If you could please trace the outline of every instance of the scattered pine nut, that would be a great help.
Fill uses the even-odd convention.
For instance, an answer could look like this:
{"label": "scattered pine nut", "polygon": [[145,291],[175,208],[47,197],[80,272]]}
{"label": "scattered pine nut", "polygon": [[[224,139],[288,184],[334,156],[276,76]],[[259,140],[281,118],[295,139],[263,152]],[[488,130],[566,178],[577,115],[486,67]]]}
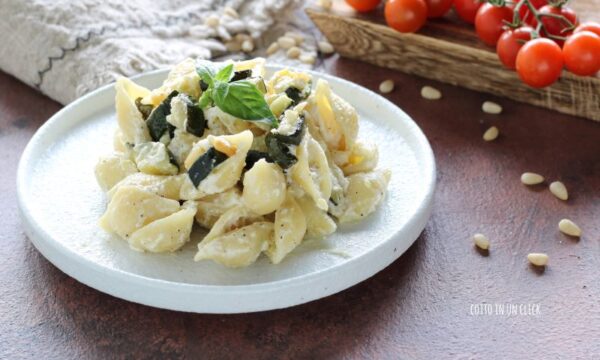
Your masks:
{"label": "scattered pine nut", "polygon": [[311,65],[315,63],[315,56],[311,54],[302,54],[301,56],[300,54],[299,60],[303,63]]}
{"label": "scattered pine nut", "polygon": [[303,35],[299,33],[293,32],[286,32],[285,35],[285,37],[289,37],[295,40],[296,45],[299,45],[303,43],[305,39]]}
{"label": "scattered pine nut", "polygon": [[575,223],[568,219],[561,219],[558,225],[560,231],[565,234],[568,235],[575,237],[580,237],[582,233],[581,229]]}
{"label": "scattered pine nut", "polygon": [[548,261],[549,258],[547,254],[541,253],[531,253],[527,255],[527,257],[528,261],[533,265],[542,267],[547,265]]}
{"label": "scattered pine nut", "polygon": [[482,105],[482,108],[483,112],[490,114],[501,114],[503,109],[500,105],[494,102],[489,101],[485,101]]}
{"label": "scattered pine nut", "polygon": [[436,100],[441,99],[442,95],[442,93],[437,89],[430,86],[424,86],[421,90],[421,96],[426,99],[431,100]]}
{"label": "scattered pine nut", "polygon": [[389,79],[384,81],[379,85],[379,91],[384,94],[386,94],[392,92],[394,89],[395,85],[393,81],[394,80]]}
{"label": "scattered pine nut", "polygon": [[299,57],[301,53],[301,49],[295,46],[289,48],[286,54],[288,58],[293,59],[295,59]]}
{"label": "scattered pine nut", "polygon": [[332,0],[318,0],[318,5],[325,10],[330,10],[332,6]]}
{"label": "scattered pine nut", "polygon": [[210,26],[208,27],[214,28],[218,27],[220,23],[220,20],[218,16],[214,14],[208,16],[205,21],[205,25]]}
{"label": "scattered pine nut", "polygon": [[318,44],[319,51],[323,54],[331,54],[335,51],[333,47],[329,42],[325,41],[319,41]]}
{"label": "scattered pine nut", "polygon": [[290,37],[285,36],[281,36],[277,41],[280,47],[284,49],[289,49],[295,46],[296,43],[294,39]]}
{"label": "scattered pine nut", "polygon": [[254,43],[250,40],[244,40],[241,46],[241,48],[243,52],[248,53],[254,50]]}
{"label": "scattered pine nut", "polygon": [[280,48],[278,43],[277,42],[273,42],[268,48],[267,47],[266,54],[270,56],[271,55],[278,51]]}
{"label": "scattered pine nut", "polygon": [[544,177],[536,173],[528,172],[526,172],[521,175],[521,182],[526,185],[534,185],[542,183],[544,181]]}
{"label": "scattered pine nut", "polygon": [[235,19],[239,18],[239,15],[237,11],[233,8],[229,6],[225,6],[223,14]]}
{"label": "scattered pine nut", "polygon": [[226,41],[225,45],[228,51],[231,52],[238,52],[242,49],[241,45],[239,41],[232,40],[227,42]]}
{"label": "scattered pine nut", "polygon": [[473,237],[474,242],[477,247],[484,250],[488,250],[489,248],[490,243],[488,239],[485,235],[478,233],[476,233]]}
{"label": "scattered pine nut", "polygon": [[492,126],[488,130],[487,129],[483,135],[483,139],[486,141],[492,141],[496,139],[499,135],[499,131],[497,127],[496,126]]}
{"label": "scattered pine nut", "polygon": [[549,188],[552,194],[556,196],[559,199],[564,201],[568,200],[568,192],[565,186],[562,182],[558,181],[555,181],[550,184]]}

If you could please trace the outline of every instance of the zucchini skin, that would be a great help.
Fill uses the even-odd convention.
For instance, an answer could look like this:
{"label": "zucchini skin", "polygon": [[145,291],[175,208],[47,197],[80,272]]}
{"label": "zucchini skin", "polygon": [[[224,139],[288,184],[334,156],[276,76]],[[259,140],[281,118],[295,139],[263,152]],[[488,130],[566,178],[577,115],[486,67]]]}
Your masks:
{"label": "zucchini skin", "polygon": [[142,104],[141,101],[142,99],[143,98],[139,97],[135,100],[135,104],[139,112],[141,113],[144,120],[147,120],[153,110],[153,106],[148,104]]}
{"label": "zucchini skin", "polygon": [[234,72],[234,74],[230,81],[228,82],[232,82],[236,81],[246,79],[252,76],[252,70],[248,69],[249,70],[238,71]]}
{"label": "zucchini skin", "polygon": [[298,121],[296,125],[295,132],[290,135],[284,135],[277,133],[273,133],[273,135],[276,139],[282,143],[292,145],[299,145],[304,135],[306,126],[305,123],[305,118],[303,114],[301,114]]}
{"label": "zucchini skin", "polygon": [[269,157],[283,169],[287,169],[293,165],[297,162],[297,157],[291,153],[288,145],[280,141],[273,133],[269,133],[265,138],[265,142],[268,150]]}
{"label": "zucchini skin", "polygon": [[183,94],[181,97],[186,105],[186,109],[187,119],[185,126],[185,131],[198,137],[202,137],[207,126],[207,122],[205,118],[203,110],[196,104],[192,100],[189,96]]}
{"label": "zucchini skin", "polygon": [[198,187],[202,180],[204,180],[210,173],[216,167],[223,162],[229,158],[226,154],[220,152],[213,147],[210,147],[208,151],[198,158],[190,168],[188,171],[188,176],[196,188]]}
{"label": "zucchini skin", "polygon": [[262,159],[266,159],[264,160],[271,163],[275,162],[273,160],[267,152],[265,152],[254,150],[249,150],[246,157],[245,162],[245,169],[248,170],[252,168],[253,167],[255,163]]}
{"label": "zucchini skin", "polygon": [[159,141],[167,130],[172,139],[174,133],[175,127],[166,121],[166,117],[171,114],[171,107],[170,103],[173,97],[177,96],[180,93],[177,91],[172,91],[163,102],[154,109],[147,118],[146,122],[148,129],[153,141]]}

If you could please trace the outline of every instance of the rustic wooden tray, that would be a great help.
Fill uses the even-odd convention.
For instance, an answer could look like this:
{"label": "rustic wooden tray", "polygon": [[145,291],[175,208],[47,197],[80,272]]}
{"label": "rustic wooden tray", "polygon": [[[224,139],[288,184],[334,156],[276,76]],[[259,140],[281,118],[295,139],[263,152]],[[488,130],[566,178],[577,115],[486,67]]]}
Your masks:
{"label": "rustic wooden tray", "polygon": [[[600,121],[600,77],[580,77],[565,71],[559,81],[550,87],[543,89],[534,89],[522,83],[515,72],[504,68],[498,59],[494,50],[479,41],[471,25],[463,23],[451,12],[445,18],[428,21],[427,25],[416,34],[403,34],[385,26],[382,8],[366,15],[353,13],[343,2],[338,1],[330,11],[314,7],[307,8],[306,12],[341,56],[357,59],[388,68],[459,86],[500,96],[569,114]],[[572,4],[584,21],[600,17],[600,0],[577,0]]]}

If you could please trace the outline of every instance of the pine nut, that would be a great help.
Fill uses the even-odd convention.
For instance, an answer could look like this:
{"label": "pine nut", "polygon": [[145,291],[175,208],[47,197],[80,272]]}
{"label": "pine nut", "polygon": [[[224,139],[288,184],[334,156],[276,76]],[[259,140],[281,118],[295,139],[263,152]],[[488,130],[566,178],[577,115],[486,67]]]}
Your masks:
{"label": "pine nut", "polygon": [[503,109],[500,105],[494,102],[489,101],[485,101],[482,105],[482,108],[483,112],[490,114],[501,114]]}
{"label": "pine nut", "polygon": [[299,60],[303,63],[311,65],[315,63],[315,56],[311,54],[301,54]]}
{"label": "pine nut", "polygon": [[534,185],[542,183],[544,181],[544,177],[536,173],[528,172],[526,172],[521,175],[521,182],[526,185]]}
{"label": "pine nut", "polygon": [[473,236],[473,240],[476,246],[484,250],[488,250],[489,248],[490,243],[488,239],[485,235],[478,233]]}
{"label": "pine nut", "polygon": [[289,49],[293,47],[296,43],[294,39],[290,37],[285,36],[281,36],[277,41],[280,47],[284,49]]}
{"label": "pine nut", "polygon": [[254,50],[254,43],[250,40],[244,40],[241,46],[241,48],[243,52],[248,53]]}
{"label": "pine nut", "polygon": [[487,129],[483,135],[483,139],[488,142],[491,141],[495,140],[498,136],[499,135],[499,131],[497,127],[496,126],[493,126],[488,129],[488,131]]}
{"label": "pine nut", "polygon": [[224,15],[228,15],[230,17],[235,19],[239,18],[239,15],[237,11],[231,7],[229,6],[228,6],[224,8]]}
{"label": "pine nut", "polygon": [[288,58],[293,59],[295,59],[299,57],[301,53],[301,49],[295,46],[289,48],[286,54]]}
{"label": "pine nut", "polygon": [[285,35],[285,37],[289,37],[295,40],[296,45],[299,45],[303,43],[305,39],[304,35],[294,32],[286,32]]}
{"label": "pine nut", "polygon": [[430,86],[424,86],[421,90],[421,96],[426,99],[431,100],[436,100],[441,99],[442,95],[442,93],[437,89]]}
{"label": "pine nut", "polygon": [[335,51],[334,48],[329,42],[325,41],[319,41],[318,44],[319,51],[323,54],[328,55],[326,54],[331,54]]}
{"label": "pine nut", "polygon": [[233,41],[226,42],[225,45],[228,51],[231,52],[239,52],[241,49],[241,45],[238,41],[232,40]]}
{"label": "pine nut", "polygon": [[220,20],[218,16],[214,14],[212,14],[205,19],[205,25],[214,28],[218,27],[220,23]]}
{"label": "pine nut", "polygon": [[568,192],[565,186],[562,182],[558,181],[555,181],[550,184],[549,188],[552,194],[556,196],[559,199],[564,201],[568,200]]}
{"label": "pine nut", "polygon": [[389,79],[384,81],[379,85],[379,91],[384,94],[386,94],[392,92],[394,89],[395,84],[394,84],[393,80]]}
{"label": "pine nut", "polygon": [[237,151],[237,148],[235,144],[233,144],[226,140],[221,138],[215,138],[213,142],[213,144],[214,148],[220,152],[225,154],[230,157],[234,155]]}
{"label": "pine nut", "polygon": [[547,254],[541,253],[531,253],[526,256],[528,260],[531,264],[542,267],[547,265],[548,261],[549,258]]}
{"label": "pine nut", "polygon": [[580,237],[582,233],[581,229],[575,223],[568,219],[561,219],[558,226],[560,231],[565,234],[575,237]]}
{"label": "pine nut", "polygon": [[318,5],[325,10],[330,10],[332,6],[332,0],[318,0]]}
{"label": "pine nut", "polygon": [[270,56],[271,55],[278,51],[280,48],[278,43],[277,42],[273,42],[268,48],[267,47],[266,54]]}

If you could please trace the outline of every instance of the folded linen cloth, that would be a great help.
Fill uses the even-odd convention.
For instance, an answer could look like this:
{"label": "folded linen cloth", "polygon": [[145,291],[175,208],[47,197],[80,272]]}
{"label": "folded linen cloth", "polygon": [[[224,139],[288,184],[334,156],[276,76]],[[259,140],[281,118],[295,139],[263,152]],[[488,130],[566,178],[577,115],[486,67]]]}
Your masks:
{"label": "folded linen cloth", "polygon": [[125,0],[0,0],[0,33],[5,34],[0,45],[0,69],[11,74],[61,103],[65,104],[88,92],[112,81],[119,75],[129,76],[174,64],[188,57],[211,58],[232,51],[239,51],[239,43],[249,37],[256,40],[268,29],[293,11],[292,7],[302,2],[298,0]]}

